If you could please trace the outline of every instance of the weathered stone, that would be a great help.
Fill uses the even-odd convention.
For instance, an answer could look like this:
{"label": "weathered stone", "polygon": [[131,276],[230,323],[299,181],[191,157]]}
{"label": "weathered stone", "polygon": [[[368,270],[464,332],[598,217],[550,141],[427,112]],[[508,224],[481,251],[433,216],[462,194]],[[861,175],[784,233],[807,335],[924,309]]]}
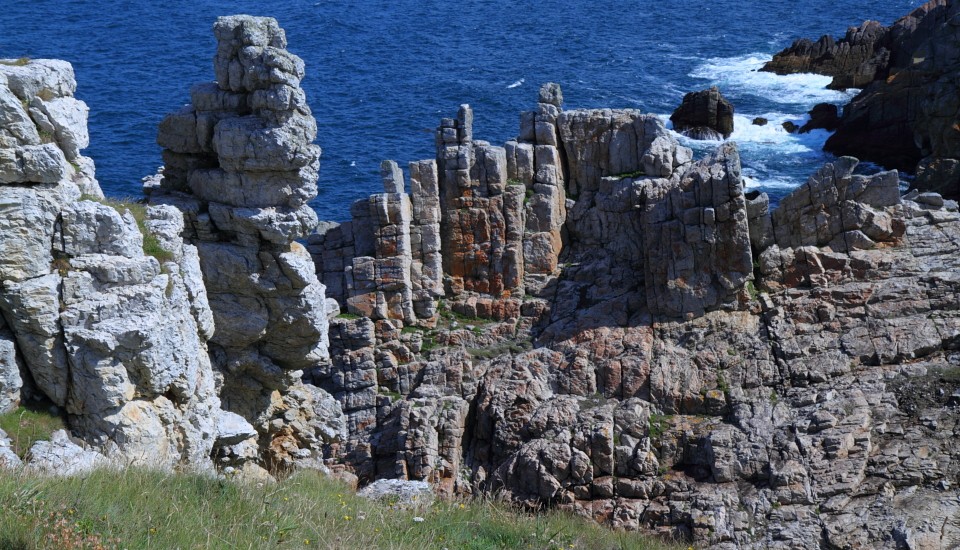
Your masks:
{"label": "weathered stone", "polygon": [[689,93],[685,95],[680,106],[674,112],[670,118],[675,130],[696,139],[705,139],[710,140],[727,138],[733,133],[734,127],[733,121],[734,109],[733,105],[723,97],[718,88],[714,87],[707,90]]}

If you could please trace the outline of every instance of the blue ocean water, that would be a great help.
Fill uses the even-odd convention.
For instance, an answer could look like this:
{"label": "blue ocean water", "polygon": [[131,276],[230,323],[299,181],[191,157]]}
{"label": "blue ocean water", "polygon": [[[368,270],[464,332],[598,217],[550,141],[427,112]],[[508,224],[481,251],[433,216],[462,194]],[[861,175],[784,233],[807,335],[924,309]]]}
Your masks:
{"label": "blue ocean water", "polygon": [[[847,27],[872,18],[887,24],[920,4],[921,0],[715,0],[707,3],[684,0],[590,1],[555,0],[471,1],[427,0],[259,0],[158,2],[154,0],[3,0],[0,12],[0,57],[59,57],[73,62],[79,85],[77,96],[89,103],[91,144],[86,153],[96,161],[98,178],[108,195],[139,196],[141,177],[154,173],[161,160],[154,136],[161,117],[188,101],[191,84],[213,79],[212,60],[216,45],[210,28],[217,15],[242,13],[275,16],[286,30],[290,50],[305,59],[308,73],[303,85],[319,125],[318,143],[323,147],[319,197],[314,204],[322,220],[344,220],[351,201],[380,190],[379,162],[389,158],[401,162],[433,157],[432,131],[441,117],[454,115],[461,102],[475,107],[475,137],[499,144],[517,134],[520,111],[533,108],[540,83],[554,80],[563,86],[566,107],[630,107],[668,116],[687,92],[716,84],[737,109],[735,134],[750,183],[779,198],[830,157],[819,150],[827,134],[821,131],[802,136],[787,135],[779,125],[786,120],[802,121],[806,112],[819,101],[843,103],[850,95],[823,89],[830,79],[811,75],[777,76],[755,70],[795,38],[843,33]],[[703,153],[716,143],[683,141]],[[765,128],[749,124],[757,115],[771,120]]]}

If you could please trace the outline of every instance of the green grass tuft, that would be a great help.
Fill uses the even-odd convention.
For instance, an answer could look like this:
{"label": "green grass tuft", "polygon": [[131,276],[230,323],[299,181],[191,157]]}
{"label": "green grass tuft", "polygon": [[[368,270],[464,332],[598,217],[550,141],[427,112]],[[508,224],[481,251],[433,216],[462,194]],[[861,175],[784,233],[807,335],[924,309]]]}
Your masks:
{"label": "green grass tuft", "polygon": [[66,427],[63,417],[50,413],[48,408],[51,404],[45,403],[41,405],[23,405],[11,412],[0,415],[0,428],[11,438],[13,451],[22,459],[34,442],[42,440],[49,440],[51,434],[55,431]]}
{"label": "green grass tuft", "polygon": [[44,479],[13,472],[0,472],[0,548],[112,548],[142,549],[179,548],[281,548],[368,549],[372,548],[411,549],[485,549],[508,548],[568,549],[665,549],[680,548],[636,533],[613,532],[585,519],[558,512],[529,514],[490,500],[446,501],[406,510],[359,498],[340,483],[311,472],[301,472],[275,486],[262,486],[214,479],[194,474],[169,474],[143,470],[103,471],[66,479]]}
{"label": "green grass tuft", "polygon": [[174,260],[173,254],[164,248],[158,238],[150,232],[146,225],[147,217],[147,205],[132,199],[118,199],[108,198],[102,199],[89,195],[83,195],[80,200],[91,200],[111,207],[121,213],[128,210],[134,218],[143,237],[143,250],[146,255],[155,257],[161,264]]}
{"label": "green grass tuft", "polygon": [[615,175],[614,177],[621,179],[636,178],[645,175],[643,169],[630,172],[626,172]]}

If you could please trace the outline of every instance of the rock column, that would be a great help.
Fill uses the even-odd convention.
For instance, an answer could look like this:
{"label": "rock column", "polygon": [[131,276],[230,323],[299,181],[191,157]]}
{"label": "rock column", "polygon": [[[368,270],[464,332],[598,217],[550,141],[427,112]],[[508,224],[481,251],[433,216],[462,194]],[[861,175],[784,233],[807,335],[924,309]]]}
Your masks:
{"label": "rock column", "polygon": [[456,307],[465,315],[499,318],[516,317],[519,306],[510,296],[522,292],[523,263],[522,242],[522,213],[523,187],[508,185],[506,149],[473,139],[472,131],[473,111],[468,105],[461,105],[457,119],[443,119],[437,131],[437,162],[440,178],[439,195],[442,209],[441,232],[445,238],[445,246],[442,251],[444,272],[449,276],[448,296],[452,297]]}
{"label": "rock column", "polygon": [[203,275],[217,327],[212,343],[214,363],[221,374],[224,406],[249,420],[260,434],[260,444],[268,463],[280,467],[313,462],[330,432],[319,425],[325,420],[316,416],[330,396],[315,387],[301,385],[302,370],[327,362],[328,307],[310,255],[296,240],[307,236],[317,225],[316,215],[307,202],[315,198],[320,148],[313,144],[317,128],[300,85],[304,72],[303,60],[287,51],[285,34],[274,19],[245,16],[220,17],[213,27],[218,43],[214,65],[217,81],[192,87],[191,104],[163,120],[158,137],[167,165],[151,200],[175,204],[188,212],[189,235],[198,245]]}
{"label": "rock column", "polygon": [[561,113],[563,97],[559,84],[549,83],[542,86],[539,92],[537,111],[522,114],[519,141],[507,143],[509,174],[512,182],[525,186],[524,210],[525,218],[523,241],[525,284],[534,294],[543,287],[548,278],[556,272],[562,245],[561,229],[566,220],[566,197],[563,153],[557,123]]}

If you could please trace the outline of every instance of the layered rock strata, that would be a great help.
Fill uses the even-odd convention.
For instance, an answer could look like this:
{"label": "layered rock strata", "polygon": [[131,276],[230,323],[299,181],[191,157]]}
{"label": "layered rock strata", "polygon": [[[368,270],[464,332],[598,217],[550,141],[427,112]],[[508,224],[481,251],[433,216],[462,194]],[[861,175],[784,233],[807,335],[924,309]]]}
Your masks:
{"label": "layered rock strata", "polygon": [[196,249],[180,240],[177,227],[182,227],[183,218],[175,209],[146,209],[141,205],[103,204],[92,161],[79,153],[88,143],[86,105],[73,97],[76,86],[71,65],[61,60],[0,63],[0,113],[0,258],[0,405],[8,411],[20,402],[49,403],[66,416],[72,431],[119,462],[168,466],[176,464],[206,465],[216,436],[215,423],[220,410],[206,348],[213,326],[200,274]]}
{"label": "layered rock strata", "polygon": [[[301,59],[287,51],[285,33],[272,18],[235,16],[219,18],[213,27],[218,43],[214,66],[217,81],[191,87],[191,103],[162,120],[157,140],[164,149],[165,166],[161,177],[147,188],[151,203],[175,205],[186,214],[185,236],[198,249],[200,266],[217,330],[209,343],[224,407],[248,420],[259,434],[260,452],[267,465],[280,468],[320,462],[324,445],[339,437],[339,411],[325,391],[300,383],[302,372],[327,361],[328,306],[323,285],[318,280],[308,251],[296,241],[307,236],[316,226],[316,215],[308,204],[316,195],[320,148],[313,144],[317,127],[300,85],[305,69]],[[248,456],[250,449],[223,449],[221,458]]]}

